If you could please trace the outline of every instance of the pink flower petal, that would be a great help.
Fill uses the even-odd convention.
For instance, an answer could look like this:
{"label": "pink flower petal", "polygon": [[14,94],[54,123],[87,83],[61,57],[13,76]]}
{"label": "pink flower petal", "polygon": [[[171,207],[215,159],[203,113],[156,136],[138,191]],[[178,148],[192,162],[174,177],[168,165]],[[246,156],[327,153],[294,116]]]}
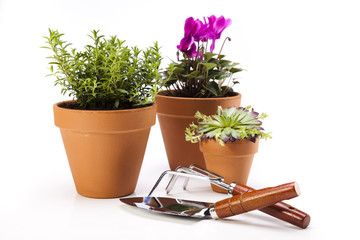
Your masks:
{"label": "pink flower petal", "polygon": [[193,26],[194,21],[193,17],[190,17],[185,20],[184,31],[184,37],[188,36],[191,33]]}
{"label": "pink flower petal", "polygon": [[178,49],[182,51],[186,51],[194,42],[194,38],[192,37],[185,37],[181,40],[180,45],[177,46]]}

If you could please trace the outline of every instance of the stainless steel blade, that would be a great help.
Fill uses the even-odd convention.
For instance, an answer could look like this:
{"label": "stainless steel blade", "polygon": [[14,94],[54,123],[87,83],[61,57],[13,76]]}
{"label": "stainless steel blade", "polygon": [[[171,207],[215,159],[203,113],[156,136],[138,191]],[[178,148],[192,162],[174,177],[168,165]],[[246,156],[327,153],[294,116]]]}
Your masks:
{"label": "stainless steel blade", "polygon": [[120,201],[126,204],[140,208],[156,212],[173,215],[198,218],[202,219],[211,218],[209,210],[213,205],[212,203],[178,199],[162,197],[131,197],[129,198],[121,198]]}

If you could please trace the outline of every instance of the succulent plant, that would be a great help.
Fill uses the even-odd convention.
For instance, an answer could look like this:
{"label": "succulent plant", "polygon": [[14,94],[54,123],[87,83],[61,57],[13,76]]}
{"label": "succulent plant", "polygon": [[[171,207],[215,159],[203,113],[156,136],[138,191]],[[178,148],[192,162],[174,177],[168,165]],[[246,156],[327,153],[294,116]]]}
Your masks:
{"label": "succulent plant", "polygon": [[206,139],[215,139],[222,145],[229,141],[233,142],[240,139],[247,139],[253,142],[258,138],[264,139],[271,138],[270,133],[265,133],[263,128],[261,127],[262,123],[260,119],[265,119],[268,115],[264,113],[260,114],[256,112],[249,106],[245,108],[241,107],[231,107],[223,110],[221,106],[218,105],[217,114],[209,116],[204,115],[198,111],[195,115],[198,121],[197,125],[193,123],[185,130],[186,141],[191,141],[193,144]]}

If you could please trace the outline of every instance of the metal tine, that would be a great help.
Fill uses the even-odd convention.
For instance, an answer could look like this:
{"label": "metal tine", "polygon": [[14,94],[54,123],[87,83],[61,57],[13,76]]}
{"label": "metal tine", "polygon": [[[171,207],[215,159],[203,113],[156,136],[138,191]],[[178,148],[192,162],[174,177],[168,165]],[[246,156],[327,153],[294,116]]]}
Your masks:
{"label": "metal tine", "polygon": [[[194,173],[193,173],[192,169],[189,168],[184,166],[178,166],[175,170],[176,172],[180,172],[188,174],[195,175],[203,177],[204,176]],[[177,175],[173,175],[168,184],[165,190],[168,195],[169,193],[173,188],[175,184],[176,180],[177,182],[178,177]],[[188,175],[186,178],[185,176],[185,181],[189,179]]]}
{"label": "metal tine", "polygon": [[[189,175],[185,177],[185,181],[189,181],[187,180],[191,177],[189,176],[197,176],[205,178],[208,178],[209,177],[201,174],[200,174],[193,170],[187,167],[183,166],[178,166],[175,170],[176,172],[180,172],[188,174]],[[177,175],[173,175],[168,184],[165,190],[167,194],[172,190],[174,186],[176,181],[177,181],[178,177]],[[184,190],[186,190],[185,187]],[[207,179],[203,179],[205,180]]]}
{"label": "metal tine", "polygon": [[[208,172],[197,166],[195,165],[190,165],[194,167],[192,168],[181,166],[177,167],[175,171],[178,172],[186,173],[187,174],[184,182],[183,188],[185,191],[190,177],[193,178],[196,176],[200,179],[207,181],[225,189],[228,190],[228,186],[224,186],[223,182],[223,178],[217,175],[210,172],[206,174],[202,172]],[[167,187],[166,188],[166,192],[169,193],[173,188],[178,177],[174,175],[170,180]]]}
{"label": "metal tine", "polygon": [[[220,179],[218,178],[212,178],[187,167],[182,166],[178,166],[175,171],[179,173],[183,173],[187,175],[182,175],[185,177],[185,181],[189,179],[190,178],[196,178],[210,182],[216,181]],[[178,177],[177,175],[174,175],[170,180],[166,188],[166,193],[168,194],[173,188]],[[186,190],[186,188],[183,189]]]}
{"label": "metal tine", "polygon": [[[219,180],[217,181],[223,182],[224,180],[224,178],[214,173],[200,167],[194,164],[191,164],[189,168],[190,169],[199,174],[200,175],[204,176],[208,176],[209,178],[213,178]],[[183,189],[186,190],[189,180],[189,178],[186,178],[184,182]]]}
{"label": "metal tine", "polygon": [[191,164],[189,168],[197,171],[210,176],[213,178],[219,178],[223,180],[225,179],[223,177],[212,172],[206,169],[204,169],[194,164]]}
{"label": "metal tine", "polygon": [[182,176],[187,178],[192,177],[190,178],[195,178],[203,180],[207,180],[210,181],[214,179],[204,179],[204,176],[199,175],[191,174],[184,172],[180,172],[168,170],[165,170],[161,175],[151,190],[148,195],[148,197],[150,197],[152,193],[153,193],[160,183],[164,177],[164,176],[168,174],[178,177],[178,176]]}

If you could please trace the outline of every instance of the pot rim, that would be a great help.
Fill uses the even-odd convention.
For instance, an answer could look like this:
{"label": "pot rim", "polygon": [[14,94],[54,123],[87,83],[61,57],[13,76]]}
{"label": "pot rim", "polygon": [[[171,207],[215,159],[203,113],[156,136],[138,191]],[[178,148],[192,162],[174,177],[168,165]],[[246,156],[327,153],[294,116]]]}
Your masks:
{"label": "pot rim", "polygon": [[58,106],[60,105],[60,104],[72,102],[76,102],[76,100],[64,100],[66,101],[61,101],[54,104],[54,108],[56,108],[61,111],[69,111],[89,113],[100,112],[106,114],[117,113],[120,111],[125,113],[126,112],[139,112],[147,110],[156,107],[156,105],[155,101],[150,105],[148,106],[131,109],[123,109],[105,110],[100,110],[102,109],[96,110],[92,110],[76,109],[72,109]]}
{"label": "pot rim", "polygon": [[[64,129],[81,132],[112,132],[137,131],[151,128],[156,122],[156,113],[157,105],[155,104],[143,108],[114,110],[86,110],[70,109],[57,106],[65,101],[53,104],[54,118],[55,125],[61,129]],[[68,102],[74,101],[72,99]]]}
{"label": "pot rim", "polygon": [[[164,91],[160,91],[156,96],[157,97],[168,99],[178,99],[184,101],[195,101],[193,100],[200,101],[218,100],[233,98],[237,98],[237,97],[242,94],[238,92],[232,92],[236,94],[234,96],[222,97],[204,98],[197,98],[189,97],[185,97],[167,96],[160,93],[169,92],[169,90],[162,90]],[[175,90],[170,90],[173,91]]]}
{"label": "pot rim", "polygon": [[157,95],[155,100],[157,104],[157,110],[158,116],[162,115],[175,116],[182,116],[191,117],[195,121],[194,115],[197,111],[201,111],[202,113],[207,115],[216,113],[217,107],[221,106],[225,107],[238,106],[241,100],[242,95],[236,91],[234,96],[225,97],[217,98],[189,98],[169,96],[165,96],[160,93],[164,93],[164,90]]}
{"label": "pot rim", "polygon": [[[233,142],[231,141],[230,140],[225,143],[225,146],[222,146],[218,143],[221,147],[225,147],[227,146],[226,144],[228,143],[236,145],[237,144],[249,143],[250,142],[254,143],[254,144],[260,141],[260,138],[258,136],[254,139],[256,139],[255,142],[250,141],[250,140],[245,138],[237,139]],[[217,143],[217,140],[213,138],[212,139],[208,138],[203,139],[205,140],[200,140],[199,143],[204,144],[213,143],[215,140]]]}

